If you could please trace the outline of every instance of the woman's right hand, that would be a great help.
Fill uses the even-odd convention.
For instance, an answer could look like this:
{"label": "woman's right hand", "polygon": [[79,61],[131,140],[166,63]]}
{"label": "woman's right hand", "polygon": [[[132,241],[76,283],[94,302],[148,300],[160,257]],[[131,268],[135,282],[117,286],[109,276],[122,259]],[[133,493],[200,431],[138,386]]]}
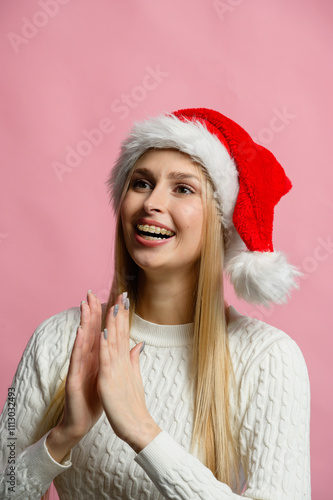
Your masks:
{"label": "woman's right hand", "polygon": [[97,390],[97,385],[99,366],[99,353],[101,330],[101,318],[102,314],[101,303],[90,290],[87,296],[87,302],[81,303],[81,323],[78,329],[71,356],[65,390],[65,406],[62,420],[50,433],[46,441],[49,452],[56,461],[61,462],[72,448],[89,432],[101,416],[103,409]]}

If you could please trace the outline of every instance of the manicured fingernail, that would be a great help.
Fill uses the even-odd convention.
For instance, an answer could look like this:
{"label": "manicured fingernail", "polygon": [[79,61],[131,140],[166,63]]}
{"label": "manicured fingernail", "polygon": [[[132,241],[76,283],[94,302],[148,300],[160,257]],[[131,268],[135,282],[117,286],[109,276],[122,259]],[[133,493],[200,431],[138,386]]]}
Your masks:
{"label": "manicured fingernail", "polygon": [[87,302],[84,300],[81,301],[81,307],[83,303],[84,304]]}
{"label": "manicured fingernail", "polygon": [[123,292],[122,297],[122,304],[125,304],[126,299],[128,294],[127,292]]}
{"label": "manicured fingernail", "polygon": [[104,330],[104,339],[107,340],[108,334],[108,332],[106,328]]}
{"label": "manicured fingernail", "polygon": [[116,317],[119,309],[119,305],[117,305],[119,304],[115,305],[114,310],[114,314],[113,312],[114,317]]}
{"label": "manicured fingernail", "polygon": [[92,292],[92,290],[88,290],[87,295]]}
{"label": "manicured fingernail", "polygon": [[125,303],[125,310],[129,310],[130,303],[129,298],[126,298]]}
{"label": "manicured fingernail", "polygon": [[145,345],[145,341],[144,341],[140,349],[140,354],[144,349]]}

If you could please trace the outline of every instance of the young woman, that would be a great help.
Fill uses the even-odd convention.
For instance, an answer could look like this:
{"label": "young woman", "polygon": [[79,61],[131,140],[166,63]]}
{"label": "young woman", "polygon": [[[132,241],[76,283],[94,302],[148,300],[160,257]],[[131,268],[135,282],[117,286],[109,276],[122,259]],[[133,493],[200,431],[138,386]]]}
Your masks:
{"label": "young woman", "polygon": [[91,290],[80,306],[57,314],[40,325],[28,343],[12,384],[16,402],[15,455],[14,466],[9,463],[7,405],[1,417],[1,456],[3,467],[0,485],[0,498],[40,499],[54,480],[60,499],[229,499],[244,498],[273,500],[310,498],[309,445],[309,387],[306,367],[301,353],[294,341],[283,332],[260,321],[243,316],[225,304],[223,294],[223,267],[230,277],[238,295],[253,303],[283,302],[295,284],[296,269],[288,263],[284,255],[272,249],[273,206],[292,187],[282,168],[270,152],[256,144],[239,125],[217,112],[201,108],[185,110],[136,124],[124,145],[108,182],[114,209],[117,215],[115,275],[108,303],[102,305]]}

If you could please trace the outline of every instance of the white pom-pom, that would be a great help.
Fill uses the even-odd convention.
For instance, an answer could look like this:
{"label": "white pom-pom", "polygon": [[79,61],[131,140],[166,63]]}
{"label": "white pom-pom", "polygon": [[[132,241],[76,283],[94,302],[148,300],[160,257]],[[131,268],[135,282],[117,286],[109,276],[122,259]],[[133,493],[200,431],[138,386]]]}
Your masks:
{"label": "white pom-pom", "polygon": [[225,268],[227,276],[228,275],[237,295],[248,302],[268,306],[270,302],[280,304],[286,302],[291,290],[299,287],[294,278],[302,276],[302,273],[295,267],[288,263],[285,255],[281,252],[236,251],[226,255],[226,263]]}

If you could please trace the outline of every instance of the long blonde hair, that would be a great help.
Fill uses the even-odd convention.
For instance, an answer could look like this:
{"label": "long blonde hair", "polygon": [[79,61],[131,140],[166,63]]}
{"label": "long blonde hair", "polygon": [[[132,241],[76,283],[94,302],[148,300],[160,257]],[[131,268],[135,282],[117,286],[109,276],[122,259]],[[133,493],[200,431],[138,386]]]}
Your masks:
{"label": "long blonde hair", "polygon": [[[197,284],[195,292],[194,333],[190,371],[189,375],[194,393],[194,417],[191,453],[197,444],[201,460],[213,473],[216,478],[232,487],[238,486],[238,467],[239,455],[236,433],[236,415],[231,415],[230,400],[231,391],[236,398],[234,377],[228,343],[227,319],[223,290],[223,266],[224,248],[223,231],[219,212],[214,197],[214,190],[210,180],[203,167],[199,166],[202,174],[204,221],[203,225],[201,254],[197,266]],[[103,310],[102,321],[102,331],[105,327],[107,313],[120,293],[127,290],[130,301],[130,324],[137,304],[138,291],[137,286],[138,268],[126,249],[120,215],[118,212],[115,243],[115,271],[112,286],[106,306]],[[59,422],[62,416],[64,405],[65,381],[58,389],[52,400],[46,413],[39,433],[40,437]],[[127,192],[132,172],[135,166],[133,166],[125,184],[121,199],[121,203]]]}

